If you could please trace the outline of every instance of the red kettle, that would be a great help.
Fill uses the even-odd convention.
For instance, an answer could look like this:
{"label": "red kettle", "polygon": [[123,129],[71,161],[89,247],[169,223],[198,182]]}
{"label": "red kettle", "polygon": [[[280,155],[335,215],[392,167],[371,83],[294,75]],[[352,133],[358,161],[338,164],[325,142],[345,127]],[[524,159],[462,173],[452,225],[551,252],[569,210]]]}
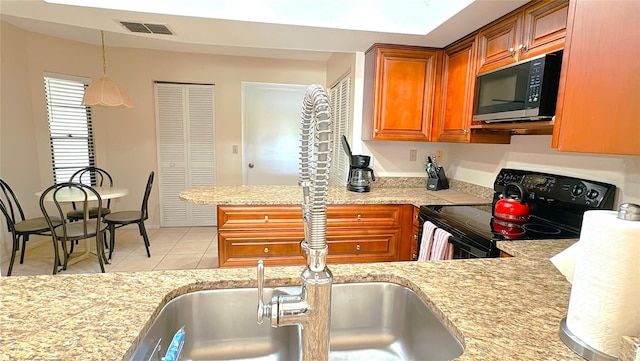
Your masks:
{"label": "red kettle", "polygon": [[[527,193],[525,189],[518,183],[508,183],[504,189],[500,199],[496,202],[494,210],[494,216],[499,219],[506,220],[513,222],[523,222],[528,220],[531,210],[529,204],[526,203]],[[518,193],[514,199],[509,197],[509,190],[513,188],[517,189]]]}

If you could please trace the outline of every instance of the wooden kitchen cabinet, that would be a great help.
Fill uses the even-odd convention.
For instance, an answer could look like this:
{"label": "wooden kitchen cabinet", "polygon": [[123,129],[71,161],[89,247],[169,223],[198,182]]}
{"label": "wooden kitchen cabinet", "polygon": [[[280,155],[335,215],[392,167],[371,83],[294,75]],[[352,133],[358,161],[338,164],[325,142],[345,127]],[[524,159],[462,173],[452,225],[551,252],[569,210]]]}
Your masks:
{"label": "wooden kitchen cabinet", "polygon": [[444,48],[441,65],[439,90],[434,118],[434,123],[432,140],[443,142],[499,143],[506,144],[510,142],[510,132],[498,132],[494,131],[486,132],[471,130],[476,80],[476,38],[475,34]]}
{"label": "wooden kitchen cabinet", "polygon": [[411,250],[410,252],[411,260],[417,260],[419,255],[418,240],[420,232],[420,223],[419,214],[420,208],[416,206],[417,207],[413,207],[412,224]]}
{"label": "wooden kitchen cabinet", "polygon": [[594,1],[572,1],[569,8],[569,23],[560,81],[559,93],[553,137],[553,146],[563,151],[615,154],[640,155],[640,69],[640,49],[637,45],[640,41],[640,30],[637,19],[640,18],[640,1],[621,1],[612,6],[608,2]]}
{"label": "wooden kitchen cabinet", "polygon": [[475,65],[475,35],[446,48],[443,53],[440,89],[434,127],[434,141],[469,142],[471,137],[470,128],[472,117],[476,78]]}
{"label": "wooden kitchen cabinet", "polygon": [[[254,266],[259,259],[264,259],[267,265],[283,265],[304,264],[306,260],[300,244],[304,238],[304,232],[300,206],[218,206],[218,253],[220,267]],[[327,210],[327,240],[329,252],[327,259],[329,263],[351,263],[407,260],[411,259],[410,238],[413,205],[330,205]]]}
{"label": "wooden kitchen cabinet", "polygon": [[563,49],[567,23],[568,0],[540,0],[531,2],[525,6],[499,19],[480,30],[477,37],[478,47],[477,73],[482,73],[529,58]]}
{"label": "wooden kitchen cabinet", "polygon": [[416,141],[428,141],[430,137],[433,109],[436,89],[436,69],[441,51],[436,49],[395,45],[375,44],[365,53],[364,97],[363,120],[363,139],[369,140]]}

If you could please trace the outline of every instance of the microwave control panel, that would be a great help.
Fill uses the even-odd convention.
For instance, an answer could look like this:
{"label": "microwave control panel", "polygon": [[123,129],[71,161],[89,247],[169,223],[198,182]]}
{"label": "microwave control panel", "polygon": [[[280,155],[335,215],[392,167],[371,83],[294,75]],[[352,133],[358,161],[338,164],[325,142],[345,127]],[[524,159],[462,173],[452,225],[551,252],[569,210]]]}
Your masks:
{"label": "microwave control panel", "polygon": [[529,86],[527,98],[527,107],[532,106],[538,103],[541,92],[541,87],[542,83],[545,58],[542,58],[532,61],[529,74]]}

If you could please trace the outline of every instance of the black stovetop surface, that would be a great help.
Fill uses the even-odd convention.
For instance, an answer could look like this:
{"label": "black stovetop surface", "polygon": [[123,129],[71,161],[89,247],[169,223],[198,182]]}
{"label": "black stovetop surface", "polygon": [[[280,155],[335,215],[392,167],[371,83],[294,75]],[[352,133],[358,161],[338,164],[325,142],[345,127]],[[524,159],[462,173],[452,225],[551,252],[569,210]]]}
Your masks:
{"label": "black stovetop surface", "polygon": [[493,217],[491,212],[492,204],[488,205],[446,205],[424,206],[420,207],[422,212],[467,235],[473,234],[476,238],[480,237],[488,241],[507,240],[531,240],[579,238],[579,229],[569,227],[532,215],[529,221],[520,223],[505,221]]}

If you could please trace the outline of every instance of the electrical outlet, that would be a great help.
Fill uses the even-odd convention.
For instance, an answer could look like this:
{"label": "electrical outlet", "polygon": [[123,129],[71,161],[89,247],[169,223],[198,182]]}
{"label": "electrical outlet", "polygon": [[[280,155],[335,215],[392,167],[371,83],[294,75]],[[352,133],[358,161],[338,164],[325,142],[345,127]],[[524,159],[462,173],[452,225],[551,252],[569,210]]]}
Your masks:
{"label": "electrical outlet", "polygon": [[410,152],[409,161],[414,162],[417,160],[417,149],[410,149]]}
{"label": "electrical outlet", "polygon": [[443,151],[441,150],[436,150],[436,159],[435,159],[438,164],[442,164],[443,162]]}

